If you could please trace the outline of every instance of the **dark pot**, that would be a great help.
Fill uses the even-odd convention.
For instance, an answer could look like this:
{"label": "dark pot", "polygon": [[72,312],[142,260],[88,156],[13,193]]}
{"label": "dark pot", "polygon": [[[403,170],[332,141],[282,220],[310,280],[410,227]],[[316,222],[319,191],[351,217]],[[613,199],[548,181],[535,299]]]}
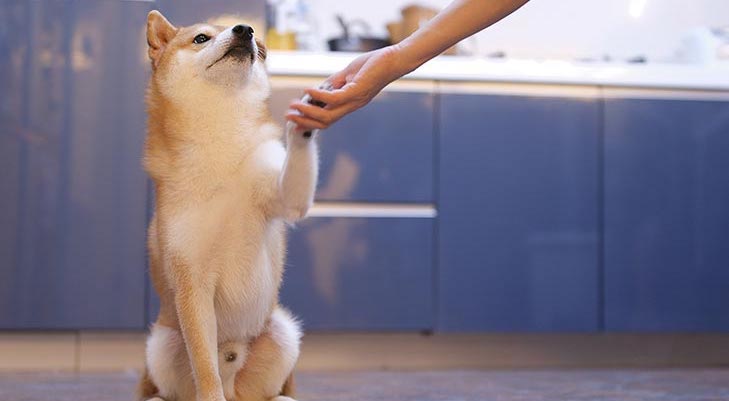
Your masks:
{"label": "dark pot", "polygon": [[369,37],[356,37],[341,37],[328,40],[329,49],[332,51],[353,52],[365,52],[385,47],[391,44],[389,41],[384,39]]}
{"label": "dark pot", "polygon": [[341,15],[337,15],[336,19],[342,29],[342,36],[328,40],[329,49],[332,51],[353,52],[365,52],[385,47],[391,44],[388,40],[379,38],[355,35],[351,34],[350,26],[354,24],[362,25],[365,30],[365,34],[370,31],[369,26],[363,20],[350,21],[348,24]]}

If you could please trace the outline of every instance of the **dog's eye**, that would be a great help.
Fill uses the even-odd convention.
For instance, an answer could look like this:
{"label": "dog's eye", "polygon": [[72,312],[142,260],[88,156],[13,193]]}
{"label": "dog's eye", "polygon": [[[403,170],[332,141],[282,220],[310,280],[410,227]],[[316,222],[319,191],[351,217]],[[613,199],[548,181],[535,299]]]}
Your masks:
{"label": "dog's eye", "polygon": [[199,34],[193,38],[193,43],[198,44],[200,44],[210,40],[210,37],[204,34]]}

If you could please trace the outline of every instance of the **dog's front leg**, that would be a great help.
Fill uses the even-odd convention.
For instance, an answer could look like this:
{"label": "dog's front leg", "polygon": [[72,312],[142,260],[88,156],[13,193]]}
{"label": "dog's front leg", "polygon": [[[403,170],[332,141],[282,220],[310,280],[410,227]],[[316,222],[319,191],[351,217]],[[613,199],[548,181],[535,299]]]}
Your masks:
{"label": "dog's front leg", "polygon": [[318,148],[315,137],[319,131],[305,133],[292,127],[292,123],[288,123],[287,130],[288,135],[287,139],[286,156],[282,171],[279,180],[279,195],[284,217],[289,221],[295,221],[304,217],[313,202],[318,173]]}
{"label": "dog's front leg", "polygon": [[196,391],[196,397],[198,401],[225,401],[223,388],[218,371],[217,340],[217,330],[214,306],[214,287],[195,275],[187,266],[177,266],[177,271],[181,277],[177,277],[175,281],[175,301],[181,330],[191,365]]}

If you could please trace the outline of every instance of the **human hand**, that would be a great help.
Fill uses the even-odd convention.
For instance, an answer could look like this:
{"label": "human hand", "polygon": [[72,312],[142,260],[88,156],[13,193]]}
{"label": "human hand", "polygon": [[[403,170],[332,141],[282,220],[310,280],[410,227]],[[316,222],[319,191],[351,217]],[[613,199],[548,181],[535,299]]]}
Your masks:
{"label": "human hand", "polygon": [[495,23],[525,4],[528,0],[454,0],[435,17],[407,38],[397,44],[361,55],[341,71],[328,78],[328,82],[334,88],[332,91],[312,89],[306,91],[314,101],[326,103],[324,108],[299,102],[292,103],[286,118],[306,130],[326,128],[347,114],[365,105],[389,83],[411,71],[465,38]]}
{"label": "human hand", "polygon": [[393,45],[363,54],[350,63],[345,69],[329,77],[326,82],[331,86],[333,90],[315,89],[307,89],[306,92],[314,101],[326,103],[323,109],[315,105],[298,101],[292,103],[286,115],[286,119],[293,122],[301,129],[325,129],[345,115],[362,107],[368,103],[388,84],[408,72],[408,68],[404,64],[398,52],[398,45]]}

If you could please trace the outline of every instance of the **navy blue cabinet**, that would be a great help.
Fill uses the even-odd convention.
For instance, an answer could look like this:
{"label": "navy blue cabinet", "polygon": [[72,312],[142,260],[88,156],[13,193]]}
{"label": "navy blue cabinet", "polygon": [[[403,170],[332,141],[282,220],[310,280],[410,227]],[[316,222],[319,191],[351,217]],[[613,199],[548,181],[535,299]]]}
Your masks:
{"label": "navy blue cabinet", "polygon": [[[434,145],[433,93],[424,85],[421,91],[403,90],[389,90],[381,93],[368,105],[357,112],[347,116],[322,133],[320,144],[320,173],[317,199],[331,201],[410,202],[433,202],[434,165],[433,161]],[[305,88],[318,85],[318,80],[308,80],[293,84],[284,79],[276,78],[271,99],[271,110],[274,117],[281,123],[290,101],[301,97]]]}
{"label": "navy blue cabinet", "polygon": [[290,233],[285,277],[281,297],[283,303],[301,318],[306,329],[420,330],[433,328],[433,220],[428,218],[361,218],[339,217],[335,218],[313,217],[304,221]]}
{"label": "navy blue cabinet", "polygon": [[586,98],[553,96],[505,95],[443,93],[440,100],[440,135],[438,261],[438,329],[446,331],[593,331],[599,328],[598,223],[598,165],[599,101],[589,93]]}
{"label": "navy blue cabinet", "polygon": [[[301,317],[307,329],[348,330],[431,330],[434,326],[434,219],[426,217],[407,218],[347,217],[311,217],[291,231],[284,284],[282,291],[282,302]],[[413,85],[406,87],[400,86],[382,93],[363,109],[348,116],[320,135],[320,177],[317,195],[317,201],[343,202],[356,210],[364,206],[377,214],[378,202],[427,206],[434,198],[434,95],[429,85]],[[290,101],[301,96],[305,88],[317,85],[320,81],[275,77],[270,107],[274,117],[283,125],[283,117]]]}
{"label": "navy blue cabinet", "polygon": [[[606,290],[606,329],[614,331],[729,331],[729,315],[726,310],[729,300],[729,148],[729,101],[644,99],[626,97],[607,99],[605,107],[605,258]],[[671,95],[679,98],[684,95],[678,93]]]}
{"label": "navy blue cabinet", "polygon": [[[729,100],[712,93],[605,90],[607,99],[599,98],[597,89],[517,85],[439,84],[444,92],[436,94],[432,83],[397,83],[360,111],[348,116],[321,134],[321,171],[318,195],[319,212],[291,231],[282,302],[303,319],[307,330],[563,331],[729,331],[729,178]],[[142,329],[156,313],[157,304],[146,277],[145,236],[150,197],[141,159],[145,132],[144,89],[149,72],[144,31],[147,12],[157,7],[179,26],[222,15],[261,24],[265,3],[218,0],[206,3],[171,0],[149,1],[44,0],[11,3],[0,8],[0,245],[0,329]],[[275,77],[271,102],[272,115],[281,123],[288,103],[321,80]],[[353,214],[321,213],[322,208],[348,207]],[[397,214],[409,207],[419,210],[415,215]],[[437,209],[437,217],[419,212]]]}
{"label": "navy blue cabinet", "polygon": [[18,211],[16,219],[10,222],[13,228],[3,228],[2,235],[13,229],[17,233],[11,242],[16,249],[11,256],[3,251],[3,281],[0,294],[0,328],[144,328],[144,279],[145,269],[144,230],[146,210],[146,179],[140,165],[145,121],[143,102],[147,63],[144,59],[144,39],[141,28],[151,4],[138,2],[101,2],[89,1],[27,1],[21,14],[29,36],[21,35],[22,49],[18,49],[19,60],[3,58],[3,66],[15,74],[14,90],[25,94],[15,99],[18,121],[3,125],[10,132],[4,132],[2,141],[10,144],[3,152],[17,151],[16,155],[4,160],[12,174],[2,185],[8,187],[2,198]]}
{"label": "navy blue cabinet", "polygon": [[[173,24],[177,26],[189,25],[197,23],[203,23],[209,20],[219,19],[224,21],[241,20],[256,27],[263,27],[265,23],[265,0],[248,1],[232,0],[206,0],[203,2],[192,0],[155,0],[155,7],[163,13],[169,20]],[[258,32],[256,36],[263,37]]]}
{"label": "navy blue cabinet", "polygon": [[28,123],[28,98],[26,90],[29,78],[26,73],[31,57],[28,51],[30,36],[16,34],[26,31],[31,12],[29,2],[16,2],[5,5],[1,11],[3,26],[0,30],[0,82],[0,127],[0,316],[12,316],[13,301],[25,296],[16,288],[13,280],[19,272],[16,267],[19,256],[19,233],[20,227],[19,216],[21,209],[20,193],[23,180],[21,166],[24,144],[30,133]]}

